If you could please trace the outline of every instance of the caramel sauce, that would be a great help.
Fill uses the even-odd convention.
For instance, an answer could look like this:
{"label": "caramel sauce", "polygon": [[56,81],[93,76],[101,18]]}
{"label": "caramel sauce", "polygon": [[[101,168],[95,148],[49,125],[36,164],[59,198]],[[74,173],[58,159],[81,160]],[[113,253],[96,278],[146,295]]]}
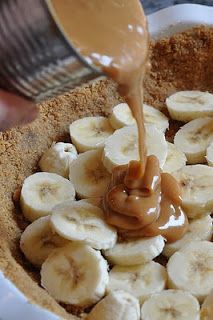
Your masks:
{"label": "caramel sauce", "polygon": [[146,151],[143,109],[143,79],[148,67],[149,37],[146,18],[139,0],[62,0],[50,0],[47,1],[56,20],[67,38],[87,62],[96,66],[117,82],[119,92],[128,104],[136,120],[138,129],[140,162],[134,161],[128,165],[119,167],[113,171],[111,184],[104,198],[103,205],[107,222],[117,227],[120,233],[124,233],[128,236],[150,236],[161,234],[169,241],[174,241],[183,236],[187,227],[187,219],[181,208],[181,200],[180,189],[175,179],[171,175],[161,173],[158,160],[155,156],[147,157]]}
{"label": "caramel sauce", "polygon": [[116,227],[121,235],[126,238],[143,237],[161,235],[165,237],[168,242],[173,242],[182,237],[186,232],[188,225],[187,217],[181,208],[181,189],[177,181],[169,174],[165,173],[161,173],[158,162],[155,156],[148,156],[146,166],[145,173],[141,175],[141,163],[137,161],[131,161],[129,165],[116,167],[113,171],[111,183],[108,191],[103,200],[103,205],[107,222]]}

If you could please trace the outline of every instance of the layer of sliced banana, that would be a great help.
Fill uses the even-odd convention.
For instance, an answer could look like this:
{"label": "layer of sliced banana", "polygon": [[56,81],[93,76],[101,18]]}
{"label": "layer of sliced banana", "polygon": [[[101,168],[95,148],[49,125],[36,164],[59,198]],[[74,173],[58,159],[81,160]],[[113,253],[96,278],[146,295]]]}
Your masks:
{"label": "layer of sliced banana", "polygon": [[115,244],[117,240],[117,233],[115,229],[107,224],[104,219],[104,213],[100,208],[88,203],[80,201],[68,201],[57,206],[52,210],[52,214],[50,220],[53,229],[62,237],[69,240],[76,241],[80,241],[85,243],[96,249],[107,249],[112,248]]}
{"label": "layer of sliced banana", "polygon": [[77,306],[88,306],[100,300],[105,294],[109,279],[107,262],[102,256],[100,252],[86,245],[74,243],[70,243],[62,248],[54,250],[48,257],[42,265],[41,272],[41,284],[50,294],[53,297],[58,301]]}
{"label": "layer of sliced banana", "polygon": [[[126,164],[131,160],[138,159],[137,132],[135,121],[127,104],[123,103],[115,106],[109,119],[102,117],[88,117],[77,120],[70,125],[70,135],[73,144],[60,142],[52,145],[40,159],[39,166],[44,172],[37,173],[25,179],[21,192],[20,204],[24,215],[31,223],[22,234],[20,241],[20,247],[25,256],[32,264],[41,269],[41,284],[57,301],[83,308],[90,307],[91,313],[83,315],[85,320],[171,320],[212,320],[213,255],[212,230],[212,219],[210,215],[213,209],[213,116],[212,94],[199,92],[179,92],[168,98],[166,102],[171,117],[185,122],[190,121],[177,132],[173,144],[166,142],[164,134],[169,125],[169,120],[164,114],[148,105],[144,106],[148,154],[153,154],[158,157],[162,170],[173,174],[181,184],[184,209],[189,217],[189,229],[183,238],[173,243],[167,243],[162,236],[130,240],[117,239],[117,231],[105,223],[101,202],[109,184],[112,169],[117,165]],[[166,268],[153,260],[161,254],[170,259]],[[203,302],[200,314],[198,301]],[[75,192],[81,200],[75,201]],[[109,272],[108,263],[112,268]],[[209,165],[199,164],[205,162]]]}
{"label": "layer of sliced banana", "polygon": [[[114,129],[119,129],[125,126],[130,126],[135,124],[136,123],[131,111],[129,107],[126,103],[120,103],[113,108],[112,113],[109,118],[109,120],[111,124]],[[158,129],[163,132],[164,132],[168,129],[169,125],[169,121],[167,117],[161,112],[153,107],[146,104],[143,105],[144,117],[145,123],[154,125]]]}
{"label": "layer of sliced banana", "polygon": [[74,121],[70,126],[70,133],[71,139],[73,143],[79,152],[84,152],[93,149],[98,149],[103,148],[106,138],[110,136],[114,131],[110,124],[109,120],[104,117],[99,116],[97,117],[87,117]]}
{"label": "layer of sliced banana", "polygon": [[194,119],[209,116],[213,117],[213,94],[208,92],[194,91],[181,91],[177,92],[166,99],[167,108],[172,119],[185,122],[188,122]]}
{"label": "layer of sliced banana", "polygon": [[47,172],[55,173],[67,178],[69,177],[69,166],[71,162],[77,158],[77,151],[74,145],[70,143],[67,143],[60,142],[56,143],[53,143],[51,147],[44,153],[39,162],[39,166],[42,171]]}
{"label": "layer of sliced banana", "polygon": [[173,290],[165,290],[160,293],[155,294],[145,301],[141,309],[141,319],[144,320],[200,320],[200,308],[199,303],[195,297],[189,293],[179,290]]}
{"label": "layer of sliced banana", "polygon": [[156,257],[160,255],[163,250],[165,244],[164,237],[160,236],[139,239],[126,241],[118,243],[112,248],[104,251],[104,255],[109,262],[113,265],[128,266],[132,266],[145,263],[151,261]]}
{"label": "layer of sliced banana", "polygon": [[[117,130],[106,140],[104,149],[103,158],[103,162],[108,171],[111,172],[114,167],[121,165],[128,164],[130,160],[139,160],[138,143],[138,138],[137,127],[133,125],[134,126],[127,126]],[[167,155],[167,143],[164,134],[152,125],[146,125],[146,137],[147,151],[148,155],[153,154],[158,157],[160,163],[161,169],[165,163]]]}
{"label": "layer of sliced banana", "polygon": [[77,193],[78,197],[83,198],[87,198],[102,197],[105,193],[109,184],[110,180],[110,175],[104,166],[102,162],[102,150],[90,150],[79,155],[77,159],[73,161],[70,165],[70,172],[69,179],[73,184]]}
{"label": "layer of sliced banana", "polygon": [[142,303],[150,296],[155,293],[162,291],[166,287],[167,275],[166,269],[161,265],[153,261],[148,262],[148,263],[135,266],[121,266],[117,265],[113,267],[109,273],[109,282],[107,290],[111,292],[115,290],[123,290],[131,294],[139,299],[140,303]]}
{"label": "layer of sliced banana", "polygon": [[213,167],[205,165],[201,165],[191,165],[185,166],[179,170],[171,174],[177,179],[178,183],[179,182],[182,189],[182,197],[183,201],[182,205],[186,213],[189,218],[194,218],[202,216],[207,215],[213,211]]}
{"label": "layer of sliced banana", "polygon": [[193,241],[193,242],[174,253],[170,258],[167,265],[168,277],[169,281],[168,284],[169,288],[179,289],[190,292],[193,295],[198,298],[201,303],[213,288],[213,243],[209,241]]}
{"label": "layer of sliced banana", "polygon": [[204,118],[199,118],[191,121],[183,126],[176,134],[174,138],[174,143],[176,147],[180,150],[185,153],[187,160],[188,164],[206,163],[206,151],[208,147],[213,140],[213,118],[209,117]]}
{"label": "layer of sliced banana", "polygon": [[68,180],[54,173],[39,172],[30,176],[25,179],[21,191],[20,204],[23,214],[28,221],[33,221],[43,216],[49,215],[54,206],[67,200],[73,200],[75,197],[75,190],[72,183]]}
{"label": "layer of sliced banana", "polygon": [[140,308],[138,300],[132,295],[125,291],[119,290],[118,291],[114,291],[110,293],[95,306],[90,313],[86,320],[113,320],[111,319],[120,320],[140,320]]}
{"label": "layer of sliced banana", "polygon": [[185,235],[179,240],[173,243],[170,243],[166,244],[163,250],[163,255],[164,255],[169,258],[171,256],[177,251],[184,247],[185,246],[198,240],[206,240],[210,241],[212,237],[213,233],[212,224],[212,219],[210,215],[208,215],[203,217],[195,219],[189,221],[189,224],[188,229]]}

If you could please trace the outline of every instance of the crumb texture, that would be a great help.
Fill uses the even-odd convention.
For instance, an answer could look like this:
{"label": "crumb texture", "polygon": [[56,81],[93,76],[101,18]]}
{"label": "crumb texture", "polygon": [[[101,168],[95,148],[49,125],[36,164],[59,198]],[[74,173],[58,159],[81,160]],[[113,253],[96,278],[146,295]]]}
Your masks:
{"label": "crumb texture", "polygon": [[145,101],[158,108],[161,109],[165,108],[165,98],[177,91],[184,90],[193,90],[208,91],[212,92],[213,88],[213,28],[197,27],[192,30],[175,35],[169,38],[166,38],[151,44],[151,63],[152,65],[150,74],[145,78]]}
{"label": "crumb texture", "polygon": [[[1,203],[0,224],[0,268],[8,278],[12,280],[19,289],[28,297],[30,301],[38,304],[56,313],[63,319],[75,319],[38,285],[40,279],[38,273],[24,258],[19,249],[19,240],[22,230],[27,226],[17,206],[21,186],[25,178],[37,170],[37,164],[44,151],[49,148],[53,141],[69,141],[69,123],[79,118],[91,115],[108,115],[112,107],[121,101],[114,84],[111,80],[102,79],[41,104],[39,117],[33,124],[20,128],[13,129],[5,133],[0,133],[0,181],[1,185],[0,194]],[[150,52],[151,62],[151,70],[145,81],[145,102],[159,109],[165,110],[165,98],[176,91],[196,89],[213,92],[213,28],[198,27],[190,31],[179,34],[167,39],[162,39],[152,43]]]}

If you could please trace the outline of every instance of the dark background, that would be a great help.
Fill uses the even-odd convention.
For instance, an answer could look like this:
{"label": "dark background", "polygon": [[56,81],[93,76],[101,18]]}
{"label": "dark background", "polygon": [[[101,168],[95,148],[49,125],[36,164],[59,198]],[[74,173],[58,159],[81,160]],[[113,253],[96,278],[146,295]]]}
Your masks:
{"label": "dark background", "polygon": [[213,6],[213,0],[193,0],[189,1],[179,0],[141,0],[142,3],[146,14],[149,14],[163,8],[177,4],[189,3],[194,4],[202,4],[210,6]]}

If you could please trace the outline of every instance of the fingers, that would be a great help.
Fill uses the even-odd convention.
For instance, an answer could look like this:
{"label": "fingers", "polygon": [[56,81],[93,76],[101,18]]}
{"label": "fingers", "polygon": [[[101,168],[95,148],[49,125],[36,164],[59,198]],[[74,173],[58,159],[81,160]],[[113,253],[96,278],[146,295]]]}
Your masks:
{"label": "fingers", "polygon": [[32,102],[26,99],[16,95],[12,93],[9,93],[0,89],[0,131],[4,131],[12,127],[25,124],[32,121],[36,118],[38,110],[37,109],[36,105]]}

